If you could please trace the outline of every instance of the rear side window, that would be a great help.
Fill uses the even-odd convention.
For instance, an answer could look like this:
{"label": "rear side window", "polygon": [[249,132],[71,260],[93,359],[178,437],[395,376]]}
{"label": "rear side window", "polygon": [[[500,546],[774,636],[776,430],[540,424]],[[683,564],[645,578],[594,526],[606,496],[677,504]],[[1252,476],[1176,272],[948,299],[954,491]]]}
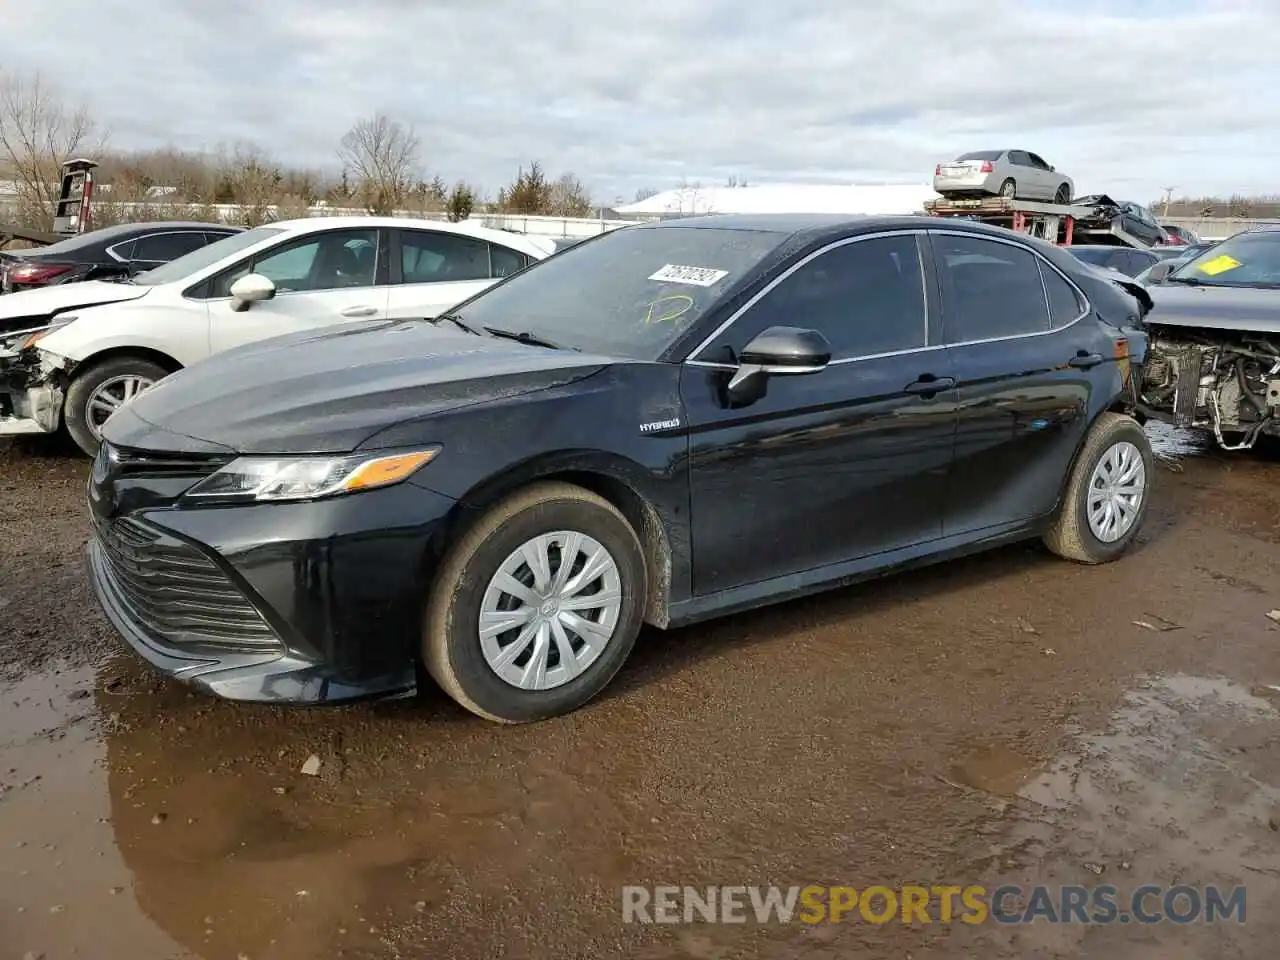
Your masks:
{"label": "rear side window", "polygon": [[204,232],[183,232],[146,235],[135,239],[130,259],[159,262],[168,262],[206,245]]}
{"label": "rear side window", "polygon": [[1059,329],[1070,324],[1080,317],[1085,308],[1084,303],[1072,285],[1068,282],[1055,270],[1043,261],[1038,261],[1048,305],[1051,329]]}
{"label": "rear side window", "polygon": [[483,280],[490,278],[489,246],[485,241],[466,236],[442,232],[401,230],[400,234],[402,283],[408,284]]}
{"label": "rear side window", "polygon": [[528,266],[530,258],[524,254],[499,244],[490,244],[490,253],[493,278],[504,278],[512,275]]}
{"label": "rear side window", "polygon": [[952,344],[1044,332],[1049,329],[1049,315],[1037,257],[1023,247],[978,237],[938,234],[934,238],[937,266],[947,294],[943,320],[945,342]]}

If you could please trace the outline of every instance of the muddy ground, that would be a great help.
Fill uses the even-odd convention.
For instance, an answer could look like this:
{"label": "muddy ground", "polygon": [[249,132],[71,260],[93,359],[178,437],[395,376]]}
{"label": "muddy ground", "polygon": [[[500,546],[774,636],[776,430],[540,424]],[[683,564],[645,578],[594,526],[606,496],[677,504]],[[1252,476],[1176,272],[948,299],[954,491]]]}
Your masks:
{"label": "muddy ground", "polygon": [[[156,678],[120,650],[95,608],[82,575],[84,461],[35,449],[0,449],[0,957],[275,960],[327,957],[499,958],[980,957],[1158,958],[1274,957],[1280,922],[1269,910],[1280,889],[1280,625],[1267,615],[1280,607],[1280,460],[1189,451],[1158,467],[1154,507],[1135,551],[1107,568],[1074,567],[1029,545],[683,631],[646,634],[611,692],[575,716],[530,727],[500,728],[467,715],[442,696],[344,709],[290,710],[218,703]],[[622,885],[996,884],[1115,884],[1123,896],[1141,884],[1247,887],[1247,922],[1135,925],[869,924],[855,913],[840,924],[623,925]],[[319,775],[301,773],[314,754]]]}

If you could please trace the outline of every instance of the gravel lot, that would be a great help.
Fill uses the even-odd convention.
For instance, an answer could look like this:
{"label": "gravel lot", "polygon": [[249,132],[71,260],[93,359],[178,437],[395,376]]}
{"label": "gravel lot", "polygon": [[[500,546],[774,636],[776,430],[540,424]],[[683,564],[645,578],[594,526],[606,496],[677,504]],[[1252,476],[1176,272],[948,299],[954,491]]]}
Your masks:
{"label": "gravel lot", "polygon": [[[678,957],[1149,958],[1274,956],[1280,920],[1262,908],[1280,893],[1280,695],[1280,625],[1266,615],[1280,606],[1280,460],[1189,450],[1158,467],[1156,499],[1137,549],[1109,568],[1078,568],[1028,545],[678,632],[646,634],[611,692],[578,715],[529,727],[500,728],[467,715],[442,696],[340,709],[288,710],[213,702],[153,676],[120,649],[93,604],[81,568],[87,462],[41,446],[0,446],[0,953],[5,957],[308,959],[320,957]],[[1246,884],[1248,924],[1060,926],[845,924],[622,925],[623,884],[971,884]],[[310,756],[320,759],[318,776],[301,773]]]}

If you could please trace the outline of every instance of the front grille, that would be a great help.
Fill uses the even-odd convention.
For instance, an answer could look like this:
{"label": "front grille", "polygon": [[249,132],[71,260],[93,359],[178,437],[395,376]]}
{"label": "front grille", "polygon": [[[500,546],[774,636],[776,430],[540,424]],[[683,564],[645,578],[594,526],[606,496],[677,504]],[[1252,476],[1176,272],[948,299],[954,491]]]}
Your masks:
{"label": "front grille", "polygon": [[208,454],[197,455],[176,453],[134,450],[115,446],[103,441],[99,452],[105,462],[110,460],[115,476],[188,476],[199,479],[211,474],[235,459],[234,455]]}
{"label": "front grille", "polygon": [[142,522],[125,517],[95,523],[96,531],[112,586],[138,628],[160,643],[181,648],[213,647],[229,650],[258,650],[280,648],[280,642],[272,628],[224,572],[200,551]]}

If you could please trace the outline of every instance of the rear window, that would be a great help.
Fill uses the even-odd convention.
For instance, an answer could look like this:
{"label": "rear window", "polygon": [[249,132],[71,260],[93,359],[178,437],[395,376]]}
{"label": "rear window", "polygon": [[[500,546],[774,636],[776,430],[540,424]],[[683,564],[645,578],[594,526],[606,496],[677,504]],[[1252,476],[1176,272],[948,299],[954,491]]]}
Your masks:
{"label": "rear window", "polygon": [[966,153],[957,158],[959,162],[972,160],[983,161],[993,161],[1000,158],[1005,151],[979,151]]}

